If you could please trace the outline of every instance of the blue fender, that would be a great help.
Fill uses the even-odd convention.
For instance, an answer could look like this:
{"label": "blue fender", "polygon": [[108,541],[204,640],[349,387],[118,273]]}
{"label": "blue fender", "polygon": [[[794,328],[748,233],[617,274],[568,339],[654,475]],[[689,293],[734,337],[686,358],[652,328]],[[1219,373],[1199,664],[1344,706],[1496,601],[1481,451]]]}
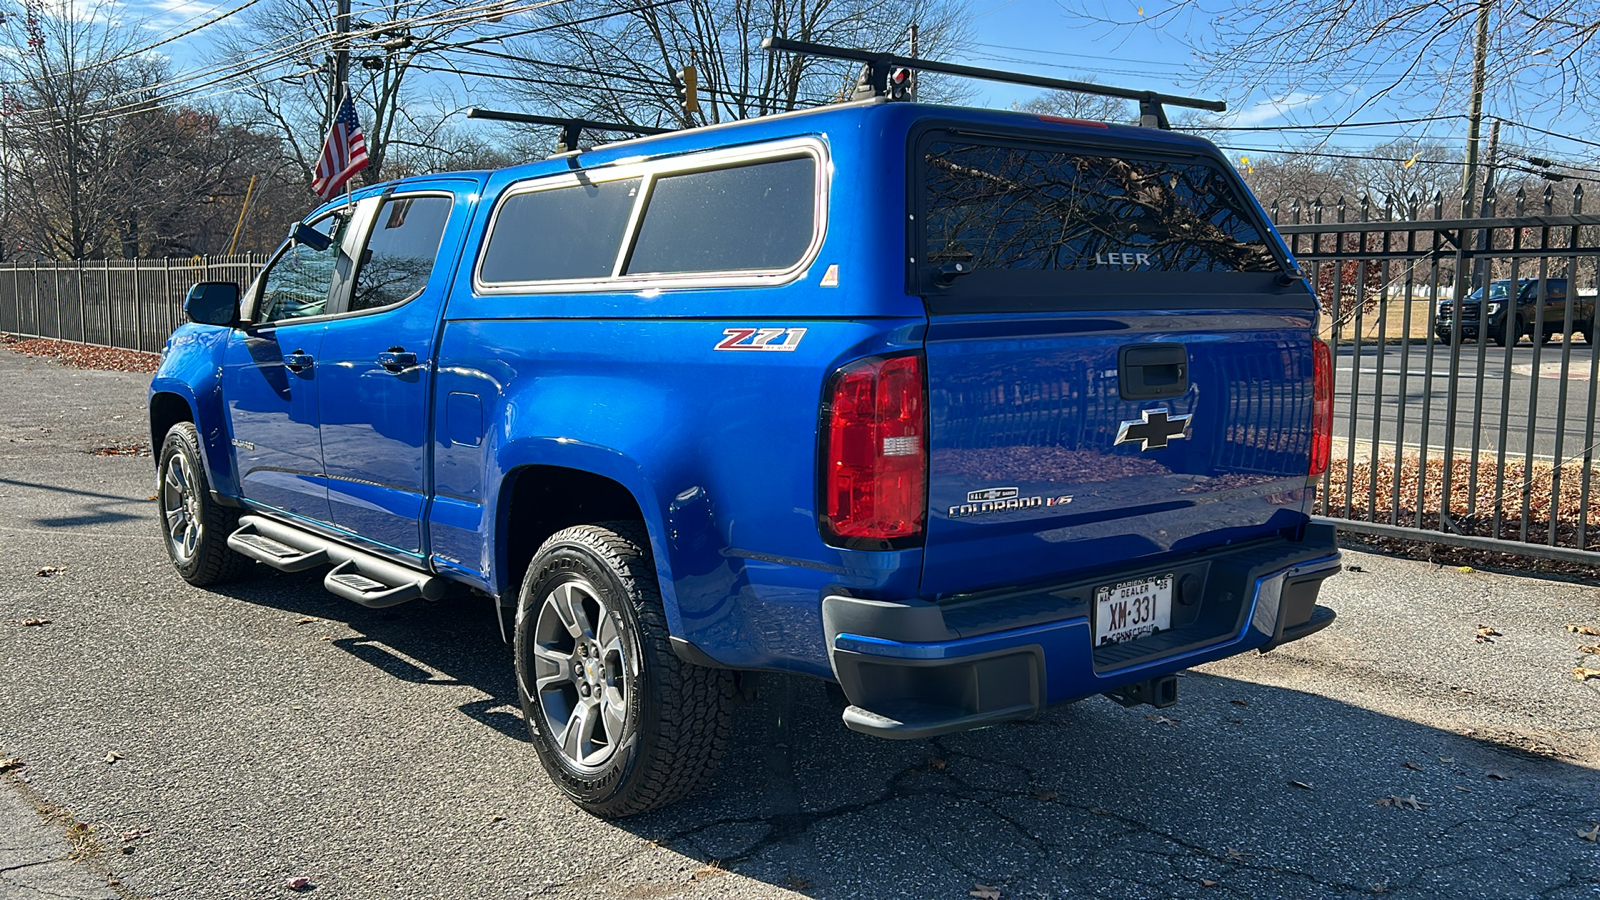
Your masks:
{"label": "blue fender", "polygon": [[[221,327],[186,324],[177,329],[167,341],[160,366],[151,383],[149,395],[152,399],[159,394],[176,394],[187,403],[203,448],[203,459],[209,483],[216,493],[229,497],[239,497],[238,479],[234,468],[231,439],[221,381],[222,359],[229,331]],[[153,454],[159,457],[160,447],[153,447]]]}

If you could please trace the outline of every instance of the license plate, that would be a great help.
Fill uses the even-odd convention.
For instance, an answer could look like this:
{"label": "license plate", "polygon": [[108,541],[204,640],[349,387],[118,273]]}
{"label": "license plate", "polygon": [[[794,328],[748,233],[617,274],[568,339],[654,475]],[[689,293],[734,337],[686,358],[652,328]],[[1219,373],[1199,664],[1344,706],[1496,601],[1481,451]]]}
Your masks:
{"label": "license plate", "polygon": [[1170,628],[1174,575],[1168,574],[1153,578],[1131,580],[1116,584],[1098,587],[1096,593],[1095,646],[1103,646],[1142,638]]}

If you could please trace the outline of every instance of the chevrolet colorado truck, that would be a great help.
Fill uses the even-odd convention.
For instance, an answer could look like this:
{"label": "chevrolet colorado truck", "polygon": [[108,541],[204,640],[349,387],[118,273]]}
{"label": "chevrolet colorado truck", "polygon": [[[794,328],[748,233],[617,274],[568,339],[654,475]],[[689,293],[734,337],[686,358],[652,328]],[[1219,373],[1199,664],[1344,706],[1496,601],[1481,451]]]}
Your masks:
{"label": "chevrolet colorado truck", "polygon": [[1312,291],[1249,191],[1213,144],[1164,130],[876,99],[628,140],[495,171],[416,177],[360,189],[309,214],[250,285],[197,284],[149,391],[165,548],[190,584],[210,585],[262,564],[285,572],[324,568],[326,589],[370,608],[464,593],[494,606],[513,651],[521,705],[544,769],[575,802],[601,816],[626,816],[682,798],[712,772],[727,732],[735,672],[771,671],[823,678],[843,689],[845,727],[885,738],[918,738],[1003,723],[1097,693],[1127,704],[1172,704],[1181,669],[1307,637],[1334,619],[1316,600],[1321,582],[1340,568],[1333,530],[1308,519],[1314,481],[1329,464],[1332,371]]}

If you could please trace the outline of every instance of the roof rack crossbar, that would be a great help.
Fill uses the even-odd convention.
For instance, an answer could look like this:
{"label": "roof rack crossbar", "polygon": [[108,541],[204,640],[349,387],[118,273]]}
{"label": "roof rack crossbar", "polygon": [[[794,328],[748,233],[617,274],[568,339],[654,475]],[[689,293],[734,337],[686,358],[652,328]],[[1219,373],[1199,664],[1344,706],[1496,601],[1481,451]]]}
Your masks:
{"label": "roof rack crossbar", "polygon": [[538,115],[473,107],[467,111],[467,117],[471,118],[528,124],[556,126],[561,128],[561,135],[555,152],[563,153],[577,150],[580,135],[583,130],[617,132],[644,136],[670,133],[671,129],[616,123],[609,123],[579,118]]}
{"label": "roof rack crossbar", "polygon": [[1226,112],[1225,102],[1101,85],[1091,83],[942,62],[934,60],[791,40],[777,37],[766,37],[761,46],[769,52],[788,52],[803,55],[860,61],[866,65],[861,81],[862,86],[878,94],[886,93],[892,68],[901,68],[1097,95],[1136,101],[1140,104],[1141,123],[1147,127],[1170,128],[1163,106],[1174,105],[1216,112]]}

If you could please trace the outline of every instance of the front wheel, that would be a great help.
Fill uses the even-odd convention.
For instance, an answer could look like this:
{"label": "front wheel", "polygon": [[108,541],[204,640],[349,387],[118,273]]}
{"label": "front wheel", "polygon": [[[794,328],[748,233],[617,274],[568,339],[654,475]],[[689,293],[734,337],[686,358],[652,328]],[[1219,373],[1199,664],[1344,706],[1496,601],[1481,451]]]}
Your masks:
{"label": "front wheel", "polygon": [[665,806],[689,794],[712,774],[723,750],[729,724],[732,672],[687,664],[673,653],[644,529],[636,523],[615,522],[570,527],[548,538],[533,559],[521,588],[516,619],[514,649],[519,699],[540,760],[552,780],[578,805],[601,817],[618,818]]}
{"label": "front wheel", "polygon": [[252,561],[230,549],[225,541],[237,525],[239,510],[222,506],[213,499],[202,460],[197,431],[192,423],[180,422],[169,430],[162,445],[158,465],[158,501],[164,542],[177,572],[191,585],[204,586],[233,579],[252,565]]}

